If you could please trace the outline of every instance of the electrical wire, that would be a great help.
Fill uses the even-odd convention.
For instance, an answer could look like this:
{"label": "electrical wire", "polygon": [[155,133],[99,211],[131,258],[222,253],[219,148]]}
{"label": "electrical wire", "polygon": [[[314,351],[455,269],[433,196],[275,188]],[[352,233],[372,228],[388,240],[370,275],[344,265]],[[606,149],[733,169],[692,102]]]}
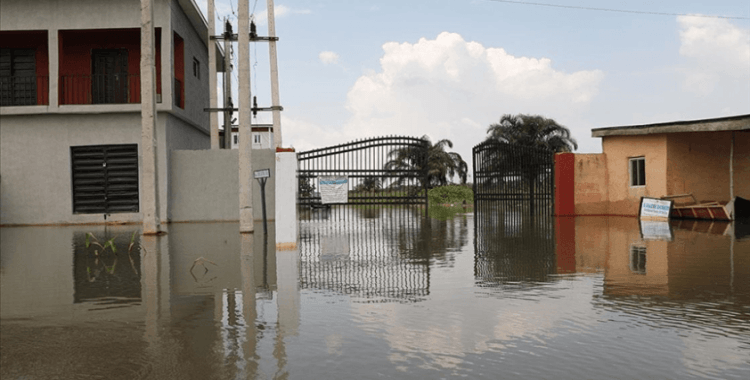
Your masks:
{"label": "electrical wire", "polygon": [[652,15],[663,16],[687,16],[708,18],[734,19],[739,20],[749,20],[750,18],[746,17],[732,16],[722,16],[708,15],[688,14],[646,11],[629,10],[606,8],[590,7],[567,5],[543,3],[508,0],[486,0],[489,1],[515,4],[528,5],[572,9],[576,9],[594,11],[599,11],[623,13]]}

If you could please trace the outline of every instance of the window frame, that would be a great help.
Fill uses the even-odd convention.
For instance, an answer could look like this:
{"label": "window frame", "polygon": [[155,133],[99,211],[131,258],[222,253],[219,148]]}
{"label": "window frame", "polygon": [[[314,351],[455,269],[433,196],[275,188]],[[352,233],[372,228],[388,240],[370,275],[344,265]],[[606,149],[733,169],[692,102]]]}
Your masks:
{"label": "window frame", "polygon": [[630,157],[628,161],[629,187],[646,187],[646,180],[645,165],[646,161],[645,156],[640,156],[636,157]]}
{"label": "window frame", "polygon": [[200,80],[201,79],[200,70],[200,61],[195,57],[193,57],[193,69],[194,77],[195,77]]}

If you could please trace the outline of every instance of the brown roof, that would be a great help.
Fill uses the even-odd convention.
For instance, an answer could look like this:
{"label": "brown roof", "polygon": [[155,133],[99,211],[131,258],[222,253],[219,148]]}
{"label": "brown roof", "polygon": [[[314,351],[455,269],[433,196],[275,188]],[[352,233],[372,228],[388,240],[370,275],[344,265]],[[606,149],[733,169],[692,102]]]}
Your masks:
{"label": "brown roof", "polygon": [[694,132],[733,131],[737,131],[741,130],[750,131],[750,114],[718,118],[686,121],[678,121],[663,123],[640,125],[599,128],[592,129],[592,137],[599,137],[623,135],[641,135],[665,133]]}

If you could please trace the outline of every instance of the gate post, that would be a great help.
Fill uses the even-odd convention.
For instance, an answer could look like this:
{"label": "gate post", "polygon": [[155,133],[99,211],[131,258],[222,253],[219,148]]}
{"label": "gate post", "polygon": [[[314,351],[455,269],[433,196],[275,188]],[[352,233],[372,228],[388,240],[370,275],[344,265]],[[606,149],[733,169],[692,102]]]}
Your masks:
{"label": "gate post", "polygon": [[297,193],[299,185],[297,178],[298,161],[294,149],[276,148],[276,209],[275,213],[276,235],[276,250],[293,250],[297,248],[298,223],[297,218]]}

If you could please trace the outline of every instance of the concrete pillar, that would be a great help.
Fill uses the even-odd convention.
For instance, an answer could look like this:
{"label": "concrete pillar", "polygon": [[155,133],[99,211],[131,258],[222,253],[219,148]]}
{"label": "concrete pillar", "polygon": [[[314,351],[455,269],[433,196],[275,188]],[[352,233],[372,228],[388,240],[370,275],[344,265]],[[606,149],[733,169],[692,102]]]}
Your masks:
{"label": "concrete pillar", "polygon": [[49,105],[50,108],[59,106],[59,38],[58,40],[59,33],[58,29],[50,29],[48,32],[48,61],[49,75],[48,79],[49,91],[48,95]]}
{"label": "concrete pillar", "polygon": [[143,233],[147,235],[160,232],[159,203],[156,152],[156,101],[155,96],[156,90],[155,81],[154,18],[153,0],[141,0],[141,52],[140,69],[141,91],[141,117],[142,121],[141,140],[141,210],[143,217]]}
{"label": "concrete pillar", "polygon": [[276,199],[275,203],[276,243],[277,250],[292,250],[297,248],[298,233],[297,210],[296,206],[298,185],[297,176],[297,157],[294,151],[276,152],[276,182],[275,193]]}
{"label": "concrete pillar", "polygon": [[239,0],[238,5],[238,54],[239,106],[239,194],[240,220],[240,232],[253,232],[254,228],[252,187],[253,175],[252,155],[251,110],[249,36],[249,0]]}
{"label": "concrete pillar", "polygon": [[[271,77],[271,84],[272,106],[275,107],[280,106],[277,57],[276,41],[270,40],[269,45],[270,71]],[[275,109],[272,111],[273,121],[273,131],[274,147],[278,148],[282,146],[282,132],[280,124],[280,110]],[[275,37],[275,28],[274,5],[273,0],[267,0],[267,7],[268,37]]]}
{"label": "concrete pillar", "polygon": [[225,107],[223,125],[224,123],[224,149],[231,149],[232,144],[231,141],[232,124],[231,120],[230,111],[226,110],[229,106],[234,107],[234,105],[230,102],[232,90],[231,75],[232,71],[231,58],[231,42],[230,37],[231,31],[231,27],[226,18],[225,22],[224,43],[224,73],[223,77],[224,81],[223,85],[224,97],[223,107]]}
{"label": "concrete pillar", "polygon": [[[217,72],[216,68],[217,62],[215,41],[211,40],[211,36],[215,35],[215,0],[208,0],[208,60],[209,84],[210,108],[218,108],[217,97]],[[219,149],[218,113],[214,112],[209,112],[211,149]]]}

